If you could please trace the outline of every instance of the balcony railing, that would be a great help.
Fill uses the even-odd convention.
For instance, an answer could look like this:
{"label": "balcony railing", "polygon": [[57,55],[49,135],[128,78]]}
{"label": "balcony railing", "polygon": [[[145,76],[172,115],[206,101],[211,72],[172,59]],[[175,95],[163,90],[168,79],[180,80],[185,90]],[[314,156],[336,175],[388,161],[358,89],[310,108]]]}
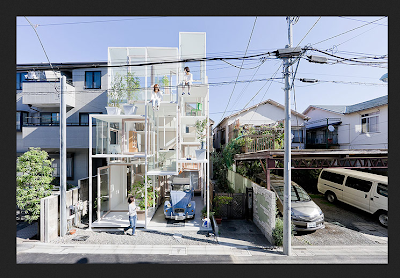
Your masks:
{"label": "balcony railing", "polygon": [[[60,86],[60,82],[58,80],[52,81],[24,81],[22,84],[22,90],[23,98],[22,100],[23,104],[29,104],[33,105],[37,107],[50,106],[59,107],[60,100],[59,95],[61,90]],[[68,82],[65,87],[65,102],[68,107],[75,107],[75,87]]]}
{"label": "balcony railing", "polygon": [[246,141],[244,152],[255,152],[263,150],[272,149],[282,149],[282,146],[283,140],[277,139],[279,138],[275,135],[248,135],[244,137]]}

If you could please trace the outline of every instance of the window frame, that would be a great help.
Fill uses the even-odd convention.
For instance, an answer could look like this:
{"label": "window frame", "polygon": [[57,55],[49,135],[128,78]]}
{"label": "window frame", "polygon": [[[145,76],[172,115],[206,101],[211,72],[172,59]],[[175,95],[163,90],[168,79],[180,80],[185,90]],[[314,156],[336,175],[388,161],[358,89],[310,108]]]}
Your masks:
{"label": "window frame", "polygon": [[[27,73],[29,72],[17,72],[16,75],[16,89],[18,90],[22,90],[22,82],[27,79],[25,79],[25,75],[29,74]],[[23,80],[21,80],[21,77],[23,77]]]}
{"label": "window frame", "polygon": [[[29,112],[25,111],[16,111],[17,115],[16,116],[17,118],[18,117],[17,124],[16,129],[18,131],[22,131],[22,126],[23,128],[24,124],[28,122]],[[18,116],[18,112],[19,114],[19,118]],[[25,117],[23,116],[26,115]],[[18,124],[19,122],[19,126]]]}
{"label": "window frame", "polygon": [[[379,111],[374,111],[376,112],[372,112],[359,115],[361,116],[360,121],[361,119],[361,132],[362,134],[375,133],[379,132]],[[371,131],[371,123],[370,119],[372,118],[376,118],[375,130]],[[365,123],[363,122],[365,119]]]}
{"label": "window frame", "polygon": [[[327,171],[322,171],[321,178],[327,181],[342,185],[345,178],[345,175],[331,172]],[[341,183],[337,182],[340,180],[338,179],[341,179]],[[329,176],[327,177],[323,177],[327,175]],[[333,177],[335,178],[332,178]]]}
{"label": "window frame", "polygon": [[[102,114],[102,112],[79,112],[79,126],[89,126],[89,115],[92,114]],[[81,117],[81,116],[85,116],[83,115],[87,115],[88,119],[87,124],[82,124]],[[92,126],[96,126],[96,119],[94,118],[92,118]]]}
{"label": "window frame", "polygon": [[[372,182],[370,181],[365,180],[349,176],[346,179],[345,185],[346,187],[354,189],[365,193],[370,192],[372,186]],[[361,181],[361,183],[360,184],[356,184],[356,186],[353,185],[355,184],[348,184],[349,180],[354,180]],[[366,192],[366,187],[362,187],[366,184],[369,184],[369,188]]]}
{"label": "window frame", "polygon": [[[66,162],[67,168],[66,170],[67,180],[73,180],[74,178],[74,158],[73,154],[69,153],[67,153]],[[52,153],[54,154],[49,154],[49,157],[53,159],[51,166],[53,169],[52,176],[55,177],[60,177],[60,164],[61,164],[59,155]],[[52,166],[56,163],[56,167]]]}
{"label": "window frame", "polygon": [[[84,88],[87,89],[101,89],[101,71],[85,71],[85,79]],[[100,76],[99,77],[100,82],[99,83],[99,87],[94,87],[95,81],[95,73],[99,73]],[[90,81],[91,87],[88,87],[88,79],[87,81],[88,76],[87,75],[88,73],[92,73],[92,80]]]}
{"label": "window frame", "polygon": [[[58,112],[40,112],[40,126],[56,126],[60,125],[60,113]],[[50,114],[50,123],[43,123],[43,115],[48,115],[46,114]],[[58,117],[58,121],[54,121],[53,123],[53,114],[57,115]]]}
{"label": "window frame", "polygon": [[[382,196],[387,197],[388,197],[388,185],[386,184],[381,183],[377,183],[377,189],[376,187],[377,193],[378,194]],[[381,188],[383,187],[384,189]]]}

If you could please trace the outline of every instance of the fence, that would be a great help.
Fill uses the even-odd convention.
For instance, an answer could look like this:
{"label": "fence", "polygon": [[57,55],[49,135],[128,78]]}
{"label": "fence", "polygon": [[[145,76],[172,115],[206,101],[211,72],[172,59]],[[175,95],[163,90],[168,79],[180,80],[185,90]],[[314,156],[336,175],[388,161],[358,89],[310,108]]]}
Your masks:
{"label": "fence", "polygon": [[272,232],[275,227],[276,205],[276,197],[274,192],[269,190],[238,174],[232,171],[228,170],[228,179],[231,184],[232,188],[237,192],[246,192],[246,188],[249,187],[253,188],[253,220],[256,225],[263,233],[269,242],[273,243]]}

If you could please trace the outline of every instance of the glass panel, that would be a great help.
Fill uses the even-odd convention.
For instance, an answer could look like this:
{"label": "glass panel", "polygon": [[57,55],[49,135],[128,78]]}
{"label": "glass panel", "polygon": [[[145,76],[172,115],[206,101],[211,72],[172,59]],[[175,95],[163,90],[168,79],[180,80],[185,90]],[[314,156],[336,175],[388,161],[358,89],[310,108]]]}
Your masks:
{"label": "glass panel", "polygon": [[377,193],[383,196],[388,197],[388,185],[380,183],[378,183],[377,188]]}
{"label": "glass panel", "polygon": [[52,113],[51,118],[52,116],[52,120],[51,120],[53,124],[59,124],[59,113]]}
{"label": "glass panel", "polygon": [[369,192],[372,185],[372,182],[359,179],[351,177],[347,177],[347,179],[345,185],[348,187],[365,192]]}
{"label": "glass panel", "polygon": [[21,116],[21,112],[17,112],[16,115],[16,128],[17,130],[21,130],[21,121],[20,123]]}
{"label": "glass panel", "polygon": [[93,88],[93,72],[85,72],[85,88],[90,89],[88,88]]}
{"label": "glass panel", "polygon": [[105,168],[107,169],[102,169],[98,172],[100,172],[100,200],[98,200],[98,204],[100,205],[100,217],[101,217],[110,210],[109,197],[109,168]]}
{"label": "glass panel", "polygon": [[82,125],[88,125],[89,123],[88,124],[89,120],[89,114],[87,113],[81,113],[79,114],[80,118],[79,121],[81,126]]}
{"label": "glass panel", "polygon": [[51,113],[42,113],[41,116],[41,125],[50,125],[51,123]]}
{"label": "glass panel", "polygon": [[93,88],[95,88],[100,89],[101,87],[101,72],[99,71],[95,72],[94,71]]}
{"label": "glass panel", "polygon": [[95,145],[96,150],[96,154],[107,154],[108,146],[108,123],[99,119],[96,119],[96,147]]}

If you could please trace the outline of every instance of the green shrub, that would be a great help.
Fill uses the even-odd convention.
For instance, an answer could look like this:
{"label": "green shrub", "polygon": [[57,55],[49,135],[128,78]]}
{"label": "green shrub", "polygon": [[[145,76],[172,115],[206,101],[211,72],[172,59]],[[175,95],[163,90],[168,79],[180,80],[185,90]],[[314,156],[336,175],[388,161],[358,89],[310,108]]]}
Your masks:
{"label": "green shrub", "polygon": [[281,218],[277,217],[275,223],[275,228],[273,229],[272,236],[274,240],[276,246],[282,246],[283,244],[283,221]]}

